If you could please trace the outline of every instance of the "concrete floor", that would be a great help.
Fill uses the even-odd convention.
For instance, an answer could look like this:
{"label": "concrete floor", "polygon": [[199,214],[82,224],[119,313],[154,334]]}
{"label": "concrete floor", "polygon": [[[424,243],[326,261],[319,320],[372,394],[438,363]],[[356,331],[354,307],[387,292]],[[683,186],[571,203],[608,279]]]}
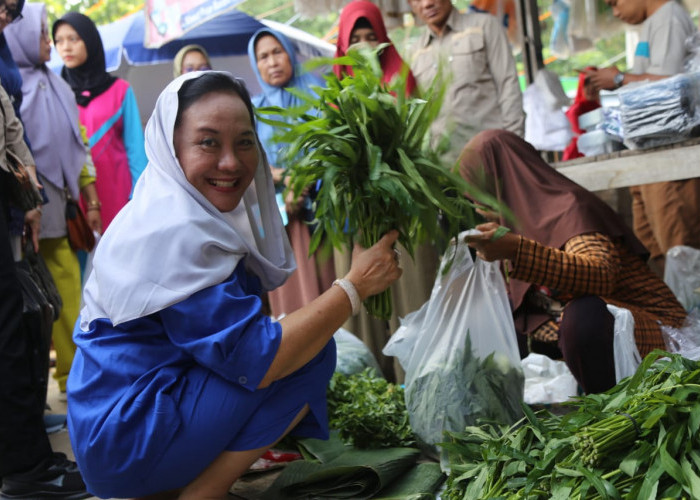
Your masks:
{"label": "concrete floor", "polygon": [[[245,475],[233,485],[227,499],[234,500],[255,500],[259,498],[261,493],[266,490],[279,473],[279,470],[267,472],[256,472]],[[57,382],[50,377],[48,392],[47,402],[51,409],[49,413],[65,414],[67,411],[67,403],[60,400],[60,391]],[[71,447],[67,429],[62,429],[64,430],[48,435],[54,451],[64,452],[72,460],[74,460],[74,455]],[[97,497],[90,497],[91,500],[97,500]]]}

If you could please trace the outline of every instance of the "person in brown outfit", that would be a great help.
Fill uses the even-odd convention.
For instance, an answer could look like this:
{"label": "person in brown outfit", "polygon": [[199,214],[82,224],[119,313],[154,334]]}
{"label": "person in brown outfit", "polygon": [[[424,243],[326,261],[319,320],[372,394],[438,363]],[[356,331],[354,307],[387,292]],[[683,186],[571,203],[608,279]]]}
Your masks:
{"label": "person in brown outfit", "polygon": [[[467,238],[469,245],[477,250],[477,255],[487,261],[502,260],[509,269],[508,288],[522,356],[530,349],[563,359],[586,393],[603,392],[616,384],[613,345],[614,321],[605,304],[610,304],[630,310],[634,318],[636,345],[642,357],[657,348],[664,348],[660,324],[680,328],[687,314],[672,292],[646,265],[648,252],[616,213],[598,197],[559,173],[545,162],[532,146],[511,132],[491,130],[480,133],[465,146],[460,159],[460,172],[463,177],[485,189],[513,211],[516,223],[489,212],[483,212],[490,221],[477,227],[483,234]],[[501,238],[492,239],[500,224],[512,230]]]}
{"label": "person in brown outfit", "polygon": [[[613,15],[626,23],[640,26],[639,41],[635,50],[633,67],[627,72],[620,72],[615,66],[593,70],[586,70],[587,81],[597,89],[613,90],[633,82],[662,79],[684,72],[684,59],[690,54],[686,41],[697,32],[697,28],[686,9],[676,0],[605,0],[612,9]],[[650,263],[661,276],[664,272],[665,257],[669,249],[681,245],[700,249],[700,178],[654,183],[630,187],[632,198],[633,222],[635,233],[648,249],[651,257]]]}

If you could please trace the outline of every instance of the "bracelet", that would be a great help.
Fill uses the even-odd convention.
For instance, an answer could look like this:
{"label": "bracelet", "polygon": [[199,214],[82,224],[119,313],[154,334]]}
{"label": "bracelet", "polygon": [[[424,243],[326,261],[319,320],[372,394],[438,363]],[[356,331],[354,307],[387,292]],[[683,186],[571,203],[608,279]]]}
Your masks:
{"label": "bracelet", "polygon": [[100,211],[100,206],[87,206],[89,207],[85,210],[89,211],[87,212],[92,211]]}
{"label": "bracelet", "polygon": [[98,200],[92,200],[87,202],[87,206],[90,208],[95,208],[99,209],[101,206],[101,202]]}
{"label": "bracelet", "polygon": [[336,285],[340,287],[347,295],[350,301],[352,310],[352,314],[353,316],[357,315],[360,311],[361,303],[360,297],[354,285],[350,280],[346,279],[336,279],[333,283],[334,287]]}

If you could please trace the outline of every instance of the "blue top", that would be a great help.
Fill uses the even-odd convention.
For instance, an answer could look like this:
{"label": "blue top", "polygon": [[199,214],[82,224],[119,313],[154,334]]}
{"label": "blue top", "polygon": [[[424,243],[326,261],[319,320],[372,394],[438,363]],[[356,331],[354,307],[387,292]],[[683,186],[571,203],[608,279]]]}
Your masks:
{"label": "blue top", "polygon": [[[269,368],[281,341],[281,325],[261,313],[260,282],[255,276],[248,274],[242,261],[228,280],[199,292],[157,313],[115,326],[107,319],[93,320],[87,333],[76,327],[73,337],[78,348],[68,381],[69,414],[68,421],[73,450],[90,492],[101,497],[126,497],[141,496],[186,485],[223,451],[254,449],[274,443],[307,401],[311,411],[296,430],[310,437],[325,438],[328,432],[325,405],[325,388],[335,366],[335,348],[332,342],[304,368],[264,389],[256,389]],[[273,408],[265,414],[265,403]]]}

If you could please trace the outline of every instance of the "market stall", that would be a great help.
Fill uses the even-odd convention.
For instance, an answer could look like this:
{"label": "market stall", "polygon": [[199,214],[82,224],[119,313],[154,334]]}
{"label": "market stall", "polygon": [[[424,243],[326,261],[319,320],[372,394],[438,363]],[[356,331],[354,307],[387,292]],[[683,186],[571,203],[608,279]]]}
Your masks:
{"label": "market stall", "polygon": [[589,157],[584,157],[553,164],[560,172],[584,187],[592,191],[599,191],[657,182],[679,180],[700,177],[700,138],[693,138],[680,143],[643,150],[626,150]]}

